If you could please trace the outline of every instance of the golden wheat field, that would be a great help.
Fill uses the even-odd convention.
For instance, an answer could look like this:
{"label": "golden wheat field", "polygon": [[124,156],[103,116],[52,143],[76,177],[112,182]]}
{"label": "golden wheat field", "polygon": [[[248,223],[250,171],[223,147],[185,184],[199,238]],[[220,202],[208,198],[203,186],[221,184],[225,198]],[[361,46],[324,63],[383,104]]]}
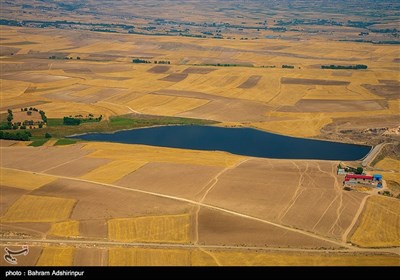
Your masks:
{"label": "golden wheat field", "polygon": [[361,219],[361,223],[351,238],[351,242],[362,247],[385,247],[400,246],[400,239],[398,225],[400,221],[400,203],[398,200],[381,197],[372,197],[368,199],[367,204]]}

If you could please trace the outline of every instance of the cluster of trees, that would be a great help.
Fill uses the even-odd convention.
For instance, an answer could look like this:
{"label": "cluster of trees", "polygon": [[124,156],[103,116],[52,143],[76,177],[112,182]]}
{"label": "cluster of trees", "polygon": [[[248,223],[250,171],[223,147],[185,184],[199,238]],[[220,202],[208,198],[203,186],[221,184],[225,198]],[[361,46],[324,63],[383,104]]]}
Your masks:
{"label": "cluster of trees", "polygon": [[12,129],[12,126],[13,114],[11,109],[8,109],[7,122],[5,123],[1,123],[0,126],[0,130],[3,130]]}
{"label": "cluster of trees", "polygon": [[134,63],[138,63],[138,64],[142,63],[146,64],[153,63],[150,61],[137,58],[136,58],[131,61]]}
{"label": "cluster of trees", "polygon": [[[67,60],[69,59],[73,59],[73,57],[63,56],[58,56],[52,55],[54,56],[49,56],[49,59],[63,59]],[[78,60],[82,59],[78,56],[75,58]]]}
{"label": "cluster of trees", "polygon": [[[132,60],[133,63],[144,64],[151,64],[152,62],[152,61],[136,58]],[[170,64],[170,61],[154,61],[154,64]]]}
{"label": "cluster of trees", "polygon": [[322,65],[321,68],[324,69],[348,69],[352,70],[367,69],[368,67],[367,65],[359,64],[355,65]]}
{"label": "cluster of trees", "polygon": [[80,125],[81,123],[88,122],[99,122],[102,120],[102,116],[101,114],[98,118],[94,118],[94,116],[93,114],[89,114],[85,119],[82,115],[77,115],[74,117],[71,116],[63,118],[63,124],[66,125]]}
{"label": "cluster of trees", "polygon": [[154,61],[154,64],[170,64],[170,61]]}
{"label": "cluster of trees", "polygon": [[63,120],[63,124],[66,125],[80,125],[81,121],[81,119],[77,118],[68,117],[64,117]]}
{"label": "cluster of trees", "polygon": [[31,136],[32,136],[30,132],[25,130],[26,131],[20,131],[15,133],[13,132],[0,131],[0,139],[12,140],[29,141]]}
{"label": "cluster of trees", "polygon": [[294,66],[290,65],[282,65],[282,68],[294,69]]}

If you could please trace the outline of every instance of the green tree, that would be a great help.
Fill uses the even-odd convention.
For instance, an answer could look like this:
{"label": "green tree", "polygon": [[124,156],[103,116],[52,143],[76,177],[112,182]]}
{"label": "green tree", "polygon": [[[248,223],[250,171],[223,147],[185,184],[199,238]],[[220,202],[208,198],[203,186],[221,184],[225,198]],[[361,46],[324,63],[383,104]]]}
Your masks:
{"label": "green tree", "polygon": [[357,168],[355,172],[357,174],[363,174],[363,168],[361,167],[357,167]]}

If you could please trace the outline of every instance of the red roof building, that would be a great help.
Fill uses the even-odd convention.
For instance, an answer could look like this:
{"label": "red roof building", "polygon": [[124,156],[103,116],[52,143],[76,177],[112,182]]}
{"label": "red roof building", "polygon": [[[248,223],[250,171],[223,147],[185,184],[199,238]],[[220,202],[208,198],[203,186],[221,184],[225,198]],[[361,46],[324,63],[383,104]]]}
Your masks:
{"label": "red roof building", "polygon": [[348,174],[345,177],[345,181],[356,180],[368,180],[372,181],[373,180],[373,176],[365,175]]}

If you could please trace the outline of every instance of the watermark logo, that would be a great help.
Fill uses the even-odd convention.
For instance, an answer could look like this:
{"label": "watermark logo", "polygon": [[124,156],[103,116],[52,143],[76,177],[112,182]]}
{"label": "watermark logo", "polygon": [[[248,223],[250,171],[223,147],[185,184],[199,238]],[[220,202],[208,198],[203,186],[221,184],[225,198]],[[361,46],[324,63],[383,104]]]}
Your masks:
{"label": "watermark logo", "polygon": [[15,265],[17,264],[17,258],[13,257],[15,256],[24,255],[26,256],[29,252],[29,250],[28,246],[23,246],[21,250],[12,250],[6,247],[5,249],[6,253],[4,256],[4,259],[7,263]]}

